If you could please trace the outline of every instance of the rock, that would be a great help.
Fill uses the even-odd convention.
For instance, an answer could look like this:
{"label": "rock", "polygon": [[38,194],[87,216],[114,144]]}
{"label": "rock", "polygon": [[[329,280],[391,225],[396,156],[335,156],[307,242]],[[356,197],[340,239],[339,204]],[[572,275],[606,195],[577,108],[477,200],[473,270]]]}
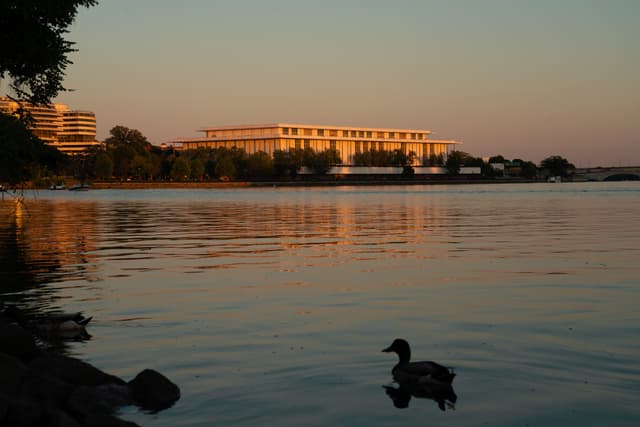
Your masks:
{"label": "rock", "polygon": [[104,414],[109,415],[113,413],[117,408],[128,405],[133,403],[130,393],[129,388],[126,384],[104,384],[97,386],[81,386],[75,389],[68,399],[67,404],[68,410],[82,419],[86,419],[90,414]]}
{"label": "rock", "polygon": [[145,369],[129,382],[129,386],[131,390],[132,396],[135,402],[145,409],[156,410],[160,410],[165,409],[173,405],[180,397],[180,391],[178,387],[164,376],[156,371],[149,369]]}
{"label": "rock", "polygon": [[77,420],[73,418],[68,414],[63,411],[56,409],[49,411],[47,415],[48,419],[47,427],[83,427]]}
{"label": "rock", "polygon": [[0,395],[0,425],[5,425],[5,419],[7,415],[9,407],[9,403],[5,396]]}
{"label": "rock", "polygon": [[24,361],[30,360],[38,354],[38,351],[34,337],[26,330],[18,325],[2,322],[0,322],[0,352],[10,355]]}
{"label": "rock", "polygon": [[30,362],[27,367],[34,372],[43,376],[51,376],[69,384],[76,386],[96,386],[107,383],[126,385],[125,381],[115,376],[106,373],[81,360],[61,355],[50,353],[43,353]]}
{"label": "rock", "polygon": [[100,414],[91,414],[85,421],[84,426],[91,427],[138,427],[138,424],[128,421],[122,420],[110,415]]}
{"label": "rock", "polygon": [[0,414],[4,413],[0,420],[0,425],[10,427],[41,427],[47,425],[47,417],[45,411],[40,407],[26,400],[18,400],[0,396]]}
{"label": "rock", "polygon": [[21,361],[14,357],[0,352],[0,394],[3,394],[7,396],[16,396],[18,393],[23,380],[27,372],[26,366]]}
{"label": "rock", "polygon": [[20,391],[21,397],[29,400],[37,404],[42,407],[54,407],[58,408],[63,406],[66,402],[74,387],[66,383],[57,378],[32,372],[29,372],[24,379]]}

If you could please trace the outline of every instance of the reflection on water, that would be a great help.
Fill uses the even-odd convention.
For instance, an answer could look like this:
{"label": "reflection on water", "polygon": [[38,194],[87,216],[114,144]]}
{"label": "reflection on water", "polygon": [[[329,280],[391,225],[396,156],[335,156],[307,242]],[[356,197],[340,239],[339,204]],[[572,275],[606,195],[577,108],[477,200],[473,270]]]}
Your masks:
{"label": "reflection on water", "polygon": [[401,383],[396,386],[383,386],[385,393],[392,401],[395,407],[401,409],[408,408],[412,397],[420,399],[429,399],[435,401],[441,411],[445,411],[446,409],[455,410],[455,403],[457,400],[457,396],[451,384],[435,383],[430,383],[426,382],[422,384],[411,384]]}
{"label": "reflection on water", "polygon": [[[231,190],[42,192],[22,207],[8,200],[0,203],[0,278],[4,298],[31,309],[81,311],[94,316],[89,329],[93,340],[72,344],[74,353],[109,371],[128,379],[147,366],[160,370],[181,386],[184,397],[171,409],[152,417],[127,408],[123,415],[144,425],[386,425],[390,423],[446,425],[635,425],[640,417],[634,398],[640,391],[639,293],[640,189],[635,183],[563,185],[449,186]],[[390,383],[388,360],[379,356],[379,348],[398,335],[408,337],[418,354],[456,366],[456,391],[408,390],[394,384],[380,393],[380,384]],[[439,411],[456,401],[456,411]]]}

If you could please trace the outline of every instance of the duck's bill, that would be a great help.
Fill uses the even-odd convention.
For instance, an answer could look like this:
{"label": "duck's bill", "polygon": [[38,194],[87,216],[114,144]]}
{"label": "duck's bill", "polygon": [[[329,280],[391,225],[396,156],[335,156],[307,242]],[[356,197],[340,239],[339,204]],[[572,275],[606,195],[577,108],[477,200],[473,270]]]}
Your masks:
{"label": "duck's bill", "polygon": [[391,346],[388,347],[383,349],[382,352],[392,352]]}

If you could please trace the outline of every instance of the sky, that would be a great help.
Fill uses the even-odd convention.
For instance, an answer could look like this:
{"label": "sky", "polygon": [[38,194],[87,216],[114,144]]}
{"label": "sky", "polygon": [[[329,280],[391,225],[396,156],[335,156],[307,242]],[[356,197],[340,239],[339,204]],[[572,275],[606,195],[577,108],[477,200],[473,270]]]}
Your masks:
{"label": "sky", "polygon": [[140,130],[155,145],[177,137],[201,136],[197,130],[208,126],[279,122],[350,126],[431,129],[434,138],[462,140],[461,149],[477,157],[500,155],[537,162],[551,155],[561,155],[580,167],[640,165],[640,0],[349,0],[102,0],[96,7],[81,10],[68,35],[77,47],[64,84],[75,91],[62,94],[56,99],[74,108],[95,111],[98,122],[98,139],[105,139],[113,126],[121,125]]}

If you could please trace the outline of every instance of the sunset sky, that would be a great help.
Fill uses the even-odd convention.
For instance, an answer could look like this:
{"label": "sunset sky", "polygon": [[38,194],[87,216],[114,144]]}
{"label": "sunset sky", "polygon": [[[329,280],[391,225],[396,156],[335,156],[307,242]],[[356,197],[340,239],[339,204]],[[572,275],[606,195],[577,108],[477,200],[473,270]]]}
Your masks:
{"label": "sunset sky", "polygon": [[98,139],[104,139],[112,126],[123,125],[141,130],[155,145],[176,137],[198,136],[197,129],[207,126],[256,123],[293,122],[333,125],[432,129],[435,137],[463,140],[461,149],[477,156],[501,155],[536,161],[557,153],[579,166],[640,165],[640,1],[634,0],[321,0],[188,0],[102,0],[97,7],[82,10],[69,35],[79,48],[67,73],[66,85],[76,91],[63,94],[56,101],[68,103],[72,108],[92,110],[98,115]]}

